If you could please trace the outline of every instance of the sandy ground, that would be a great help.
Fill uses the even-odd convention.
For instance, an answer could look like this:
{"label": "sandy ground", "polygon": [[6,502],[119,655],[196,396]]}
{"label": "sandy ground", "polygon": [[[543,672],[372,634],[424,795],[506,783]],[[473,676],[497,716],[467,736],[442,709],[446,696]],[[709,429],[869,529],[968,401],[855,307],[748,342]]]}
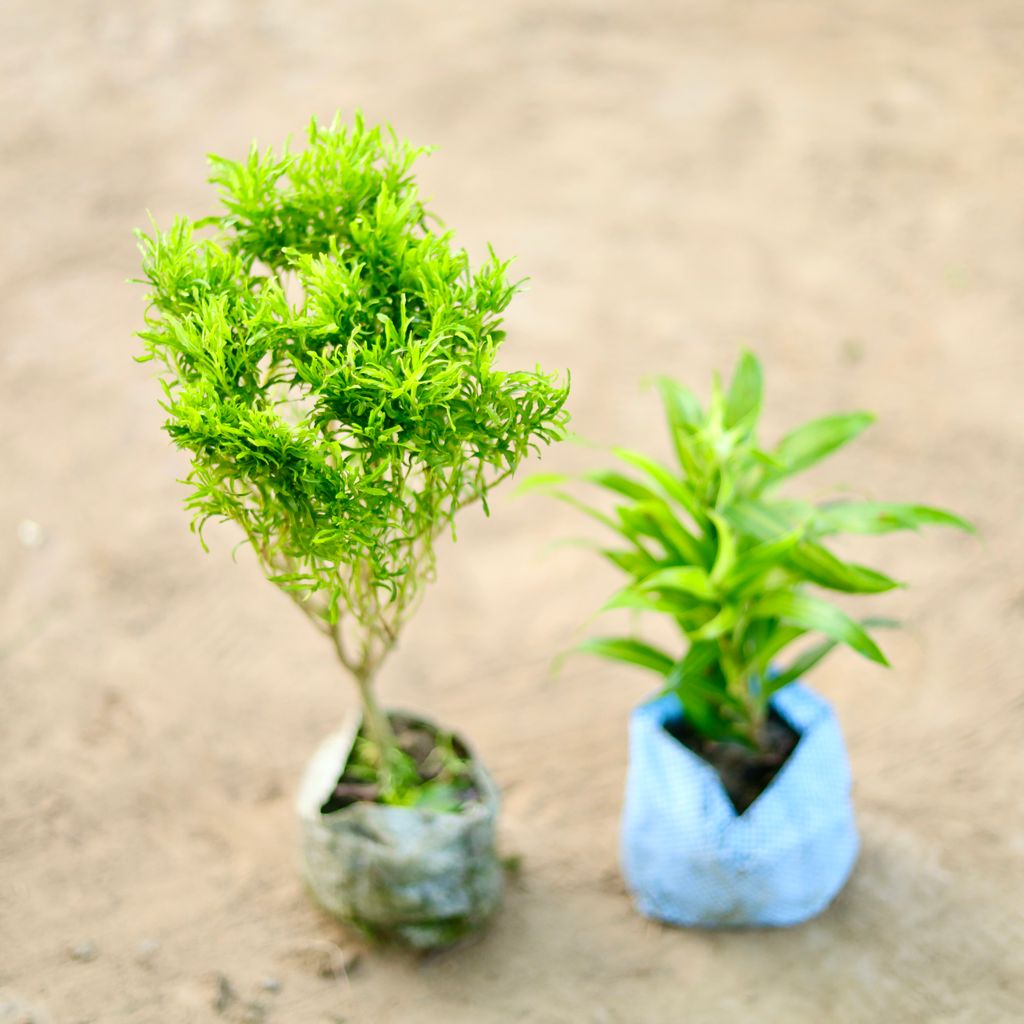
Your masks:
{"label": "sandy ground", "polygon": [[[1024,1020],[1024,680],[1022,676],[1024,420],[1021,326],[1024,321],[1024,10],[1018,0],[931,0],[536,2],[135,3],[5,0],[0,10],[0,842],[0,990],[60,1024],[426,1022],[995,1022]],[[815,679],[840,708],[851,750],[865,851],[848,888],[824,917],[794,931],[711,934],[663,929],[633,914],[615,865],[628,709],[645,695],[644,677],[576,660],[552,680],[550,659],[574,639],[614,577],[583,551],[549,545],[583,527],[569,511],[504,491],[489,522],[474,511],[442,556],[441,577],[385,674],[389,701],[430,711],[471,736],[504,787],[503,846],[524,865],[495,927],[473,946],[424,960],[363,947],[309,904],[296,877],[292,793],[304,760],[353,700],[322,642],[220,529],[207,557],[189,534],[176,482],[185,465],[164,439],[150,370],[131,362],[142,309],[132,226],[210,209],[203,157],[301,131],[307,115],[357,107],[440,149],[423,168],[424,189],[474,252],[490,241],[533,279],[511,313],[507,360],[573,368],[575,428],[594,441],[665,450],[657,409],[641,380],[664,371],[701,386],[749,343],[769,365],[768,436],[825,410],[867,406],[881,415],[866,439],[817,477],[881,496],[949,503],[979,522],[984,541],[945,535],[869,540],[856,549],[916,585],[872,607],[908,622],[889,642],[891,673],[839,655]],[[567,444],[547,456],[546,469],[572,469],[591,456]]]}

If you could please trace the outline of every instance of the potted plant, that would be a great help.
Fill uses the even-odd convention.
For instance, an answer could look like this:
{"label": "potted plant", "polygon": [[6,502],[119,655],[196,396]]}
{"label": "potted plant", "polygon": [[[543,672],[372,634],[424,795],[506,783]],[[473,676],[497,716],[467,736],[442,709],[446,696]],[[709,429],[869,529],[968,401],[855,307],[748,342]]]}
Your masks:
{"label": "potted plant", "polygon": [[[592,654],[651,670],[659,678],[659,695],[633,711],[630,728],[630,756],[621,841],[624,874],[641,913],[678,925],[789,925],[818,914],[843,886],[858,851],[847,759],[840,728],[828,703],[798,681],[836,646],[843,643],[872,662],[888,664],[870,632],[879,620],[858,621],[814,591],[877,594],[899,585],[882,572],[842,560],[826,544],[840,533],[877,534],[935,524],[970,529],[965,521],[946,511],[921,505],[843,499],[820,504],[779,496],[780,485],[853,439],[873,421],[868,413],[828,416],[793,430],[772,449],[759,448],[756,432],[762,401],[762,371],[755,357],[744,353],[726,393],[716,380],[706,411],[688,389],[667,378],[658,381],[678,466],[668,467],[635,451],[615,450],[625,469],[589,473],[589,480],[620,499],[611,516],[556,488],[554,493],[581,508],[617,534],[620,544],[600,550],[627,578],[605,607],[656,613],[668,622],[678,644],[661,648],[632,636],[592,638],[581,647]],[[537,483],[554,487],[559,478],[543,477]]]}
{"label": "potted plant", "polygon": [[192,456],[187,505],[199,538],[208,519],[230,520],[240,526],[268,579],[285,592],[329,643],[357,689],[361,714],[328,739],[310,762],[299,796],[306,876],[316,898],[333,913],[373,933],[421,946],[448,944],[487,919],[499,902],[503,876],[493,847],[498,795],[487,772],[465,743],[422,716],[385,711],[376,695],[377,675],[435,571],[435,545],[459,510],[486,497],[532,450],[563,435],[567,389],[545,373],[497,370],[503,313],[518,287],[494,252],[476,271],[421,201],[411,170],[421,151],[357,117],[352,125],[311,123],[305,150],[252,151],[241,163],[213,156],[211,181],[218,186],[223,212],[195,223],[179,218],[169,230],[139,234],[149,301],[142,358],[159,361],[169,436]]}

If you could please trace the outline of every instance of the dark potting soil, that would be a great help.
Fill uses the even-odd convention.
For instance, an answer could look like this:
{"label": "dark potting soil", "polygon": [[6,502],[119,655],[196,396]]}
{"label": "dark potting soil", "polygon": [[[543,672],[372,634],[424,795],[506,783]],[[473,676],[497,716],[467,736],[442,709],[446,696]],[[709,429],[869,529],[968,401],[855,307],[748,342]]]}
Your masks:
{"label": "dark potting soil", "polygon": [[[437,780],[442,770],[437,758],[433,756],[439,744],[439,733],[433,726],[418,719],[402,715],[389,715],[399,748],[414,762],[421,783],[427,783]],[[359,802],[384,803],[379,783],[369,781],[350,771],[350,762],[346,762],[345,768],[330,796],[321,807],[321,813],[328,814]],[[458,788],[461,803],[471,802],[479,798],[479,794],[471,784]],[[451,737],[452,750],[457,757],[468,762],[470,757],[468,750],[457,737]],[[357,737],[364,737],[361,729]]]}
{"label": "dark potting soil", "polygon": [[738,743],[713,741],[701,736],[684,717],[669,721],[664,726],[667,732],[714,767],[737,813],[741,814],[746,811],[769,785],[796,747],[800,736],[775,710],[771,708],[762,731],[762,750],[753,751]]}

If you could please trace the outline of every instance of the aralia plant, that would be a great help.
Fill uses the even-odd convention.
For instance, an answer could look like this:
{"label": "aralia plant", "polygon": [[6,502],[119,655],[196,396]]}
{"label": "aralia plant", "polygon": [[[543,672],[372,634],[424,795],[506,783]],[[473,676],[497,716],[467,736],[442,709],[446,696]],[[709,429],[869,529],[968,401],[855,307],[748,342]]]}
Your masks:
{"label": "aralia plant", "polygon": [[[664,377],[658,382],[678,465],[668,467],[636,451],[614,449],[623,468],[587,473],[585,480],[613,493],[619,501],[612,514],[583,502],[563,489],[564,478],[539,474],[530,485],[545,487],[601,522],[619,537],[620,545],[599,550],[628,580],[604,607],[657,613],[670,620],[679,636],[679,649],[657,647],[634,636],[594,637],[578,649],[656,672],[665,691],[678,694],[690,724],[705,741],[737,743],[755,752],[766,747],[765,727],[772,695],[806,673],[840,643],[874,662],[888,664],[871,631],[889,620],[856,620],[820,594],[820,590],[862,595],[882,593],[900,585],[883,572],[841,559],[827,545],[838,534],[879,534],[934,525],[971,530],[969,523],[947,511],[925,505],[840,499],[818,504],[781,495],[779,486],[857,437],[874,419],[864,412],[826,416],[795,429],[772,448],[763,448],[756,439],[764,386],[761,365],[751,353],[744,353],[727,390],[716,379],[706,410],[685,386]],[[789,657],[794,643],[801,651]]]}
{"label": "aralia plant", "polygon": [[378,673],[435,570],[435,544],[461,508],[486,498],[534,448],[563,436],[567,386],[539,370],[510,372],[496,368],[504,312],[516,290],[507,264],[492,253],[477,270],[420,199],[412,171],[415,160],[425,152],[358,118],[351,124],[310,125],[304,150],[252,150],[242,162],[211,156],[211,181],[219,190],[221,212],[194,223],[182,217],[167,231],[138,232],[150,302],[142,337],[146,359],[160,362],[167,433],[191,458],[187,504],[199,537],[208,519],[229,520],[241,527],[268,578],[290,596],[327,640],[357,686],[363,712],[364,762],[377,776],[385,802],[409,802],[409,767],[374,690]]}

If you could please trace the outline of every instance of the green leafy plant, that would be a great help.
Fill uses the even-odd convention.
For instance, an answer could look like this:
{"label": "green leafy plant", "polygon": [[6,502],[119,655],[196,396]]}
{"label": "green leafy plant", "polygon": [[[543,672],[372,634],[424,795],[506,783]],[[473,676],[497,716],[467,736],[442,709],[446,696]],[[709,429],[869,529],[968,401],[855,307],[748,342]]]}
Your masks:
{"label": "green leafy plant", "polygon": [[[874,419],[867,412],[828,416],[792,430],[771,450],[759,447],[756,432],[762,404],[763,374],[755,356],[744,353],[726,392],[716,378],[706,411],[690,390],[665,377],[658,381],[678,466],[669,468],[633,450],[614,450],[625,469],[593,472],[584,478],[621,499],[611,515],[558,488],[564,478],[538,475],[530,484],[545,487],[616,532],[623,546],[600,548],[602,554],[625,574],[629,581],[604,607],[660,613],[674,623],[685,646],[681,655],[628,636],[591,638],[580,650],[646,668],[663,678],[665,690],[678,695],[694,728],[708,740],[736,742],[760,750],[770,697],[782,687],[806,673],[838,644],[845,644],[874,663],[888,664],[870,632],[886,620],[856,621],[811,588],[855,594],[881,593],[900,585],[882,572],[843,560],[826,546],[826,539],[842,533],[878,534],[936,524],[972,530],[965,520],[940,509],[914,504],[842,500],[819,504],[778,496],[778,486],[856,438]],[[809,636],[819,640],[777,671],[773,665],[791,646]]]}
{"label": "green leafy plant", "polygon": [[138,232],[149,301],[142,359],[160,362],[167,430],[176,445],[192,454],[187,505],[198,535],[209,519],[230,520],[240,525],[269,579],[290,595],[332,646],[360,690],[366,737],[385,792],[397,803],[408,798],[399,782],[406,766],[387,717],[375,698],[374,679],[435,570],[435,543],[460,509],[487,496],[531,451],[564,435],[568,386],[539,370],[509,372],[496,368],[503,313],[518,287],[494,253],[476,270],[420,199],[411,169],[421,150],[357,116],[352,125],[310,123],[307,146],[299,152],[252,149],[242,162],[210,157],[223,212],[196,222],[178,218],[169,231]]}
{"label": "green leafy plant", "polygon": [[364,736],[358,737],[345,771],[346,776],[367,783],[381,794],[382,802],[395,806],[413,806],[448,812],[456,811],[464,803],[464,794],[473,791],[474,779],[470,762],[456,750],[456,740],[451,734],[437,733],[431,737],[431,747],[422,765],[401,748],[394,760],[388,789],[380,790],[377,752],[370,740]]}

